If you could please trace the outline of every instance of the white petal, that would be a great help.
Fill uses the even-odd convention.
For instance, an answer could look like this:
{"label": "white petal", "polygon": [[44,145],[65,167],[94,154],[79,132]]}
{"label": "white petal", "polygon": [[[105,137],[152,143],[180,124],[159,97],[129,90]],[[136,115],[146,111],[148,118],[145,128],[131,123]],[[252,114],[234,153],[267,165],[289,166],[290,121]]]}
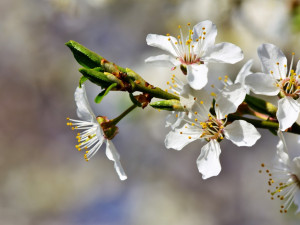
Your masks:
{"label": "white petal", "polygon": [[[191,88],[189,84],[185,84],[187,85],[183,85],[182,91],[180,93],[180,101],[182,105],[183,106],[188,110],[189,110],[194,106],[195,102],[200,103],[200,101],[203,101],[204,107],[208,109],[204,111],[206,115],[210,111],[206,111],[211,107],[212,100],[212,96],[205,90],[204,89],[200,90],[196,90],[192,88]],[[203,114],[203,110],[202,109],[198,109],[202,112]],[[196,110],[198,111],[199,110],[195,108],[193,111]]]}
{"label": "white petal", "polygon": [[274,78],[267,74],[261,73],[255,73],[247,76],[245,80],[245,85],[247,85],[254,93],[259,94],[271,96],[277,95],[278,94],[280,89],[276,85],[276,81]]}
{"label": "white petal", "polygon": [[194,64],[192,65],[188,65],[187,68],[187,79],[189,84],[193,89],[198,90],[202,89],[207,83],[207,77],[208,69],[206,65],[202,64],[198,65],[199,64]]}
{"label": "white petal", "polygon": [[[148,34],[146,38],[146,41],[149,46],[151,46],[156,47],[169,52],[170,53],[174,56],[176,57],[177,55],[175,50],[171,43],[171,40],[174,44],[177,40],[177,39],[171,36],[166,36],[154,34]],[[170,42],[169,40],[170,37]]]}
{"label": "white petal", "polygon": [[124,171],[121,164],[119,159],[120,159],[119,153],[117,151],[112,141],[108,140],[107,139],[106,146],[106,156],[112,161],[114,161],[114,165],[115,169],[121,180],[126,180],[127,178],[127,176]]}
{"label": "white petal", "polygon": [[288,166],[289,166],[291,162],[290,162],[285,143],[285,140],[284,140],[281,132],[278,132],[278,137],[279,135],[280,139],[276,147],[277,147],[277,151],[274,159],[274,163],[276,166],[277,167],[283,169],[281,170],[286,170]]}
{"label": "white petal", "polygon": [[205,179],[209,178],[213,176],[217,176],[220,172],[221,171],[221,167],[219,158],[221,151],[220,146],[218,142],[214,140],[212,140],[202,147],[201,152],[197,160],[197,164],[199,172],[202,174],[202,178]]}
{"label": "white petal", "polygon": [[294,202],[298,207],[298,208],[296,212],[297,213],[299,213],[300,211],[300,189],[298,189],[294,196]]}
{"label": "white petal", "polygon": [[278,109],[276,115],[279,122],[279,124],[280,130],[284,131],[285,130],[293,125],[293,124],[297,119],[299,115],[300,110],[300,106],[298,102],[291,97],[288,96],[283,98],[278,101]]}
{"label": "white petal", "polygon": [[82,88],[77,87],[76,90],[74,94],[75,100],[77,107],[77,113],[78,117],[84,120],[89,121],[96,121],[96,118],[92,110],[88,101],[84,85],[82,85]]}
{"label": "white petal", "polygon": [[225,137],[230,140],[235,144],[238,146],[253,146],[256,142],[261,136],[253,125],[243,120],[235,120],[234,122],[226,126],[224,130]]}
{"label": "white petal", "polygon": [[245,80],[246,76],[252,73],[251,70],[251,68],[253,64],[253,60],[251,59],[252,60],[248,60],[243,66],[239,72],[235,80],[235,83],[241,83],[243,85],[245,84]]}
{"label": "white petal", "polygon": [[174,129],[180,125],[186,113],[184,112],[175,112],[173,111],[172,113],[167,116],[166,121],[166,125],[164,126],[169,127],[170,125],[171,129]]}
{"label": "white petal", "polygon": [[[193,41],[196,41],[197,38],[198,40],[200,36],[202,37],[204,36],[205,38],[202,43],[201,46],[201,50],[205,52],[208,49],[212,47],[213,47],[217,33],[217,29],[215,24],[208,20],[204,21],[203,21],[197,24],[193,27]],[[206,32],[205,36],[204,34],[203,36],[203,32]],[[205,28],[204,30],[202,29]],[[197,48],[197,45],[196,46]]]}
{"label": "white petal", "polygon": [[296,71],[295,71],[297,75],[296,78],[299,83],[300,79],[298,76],[300,75],[300,61],[299,59],[296,67]]}
{"label": "white petal", "polygon": [[174,130],[171,130],[166,137],[165,141],[165,145],[167,149],[172,148],[176,150],[180,150],[187,145],[192,142],[198,139],[202,133],[202,131],[201,129],[195,130],[194,128],[187,124],[184,124],[183,126]]}
{"label": "white petal", "polygon": [[228,114],[236,112],[237,109],[240,104],[244,101],[246,94],[246,89],[240,83],[236,83],[236,84],[226,86],[217,96],[216,102],[215,107],[216,105],[217,114],[217,118],[219,119],[223,119]]}
{"label": "white petal", "polygon": [[293,160],[293,169],[292,167],[293,172],[297,175],[298,179],[300,176],[300,155],[299,157],[295,157]]}
{"label": "white petal", "polygon": [[234,64],[235,63],[240,61],[244,58],[242,50],[237,46],[231,43],[218,43],[220,44],[216,44],[213,48],[211,48],[205,53],[201,59],[206,62],[226,63]]}
{"label": "white petal", "polygon": [[146,63],[150,63],[156,66],[163,66],[172,67],[180,65],[180,61],[176,60],[173,56],[163,54],[163,55],[154,56],[150,57],[145,60]]}
{"label": "white petal", "polygon": [[[260,58],[263,72],[270,75],[270,71],[273,71],[273,75],[275,79],[285,78],[287,72],[286,68],[288,68],[283,66],[287,64],[287,60],[285,56],[281,50],[276,46],[272,44],[262,44],[262,45],[258,47],[258,54]],[[276,64],[279,63],[279,65]]]}

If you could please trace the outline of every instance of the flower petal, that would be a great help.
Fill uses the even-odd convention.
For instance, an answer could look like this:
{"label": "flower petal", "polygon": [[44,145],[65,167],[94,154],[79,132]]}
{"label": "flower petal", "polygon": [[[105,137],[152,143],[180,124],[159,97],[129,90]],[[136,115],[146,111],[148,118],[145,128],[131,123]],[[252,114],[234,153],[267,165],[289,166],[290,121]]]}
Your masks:
{"label": "flower petal", "polygon": [[174,112],[174,111],[168,115],[166,119],[166,123],[165,127],[169,127],[170,125],[171,129],[174,129],[180,125],[186,113],[184,112]]}
{"label": "flower petal", "polygon": [[176,60],[173,56],[163,54],[163,55],[154,56],[150,57],[145,60],[146,63],[150,63],[156,66],[163,66],[172,67],[180,65],[180,61]]}
{"label": "flower petal", "polygon": [[115,147],[112,141],[108,140],[107,139],[106,146],[106,154],[107,158],[114,162],[114,166],[116,171],[118,175],[121,180],[126,180],[127,178],[127,176],[124,171],[119,159],[120,159],[120,156]]}
{"label": "flower petal", "polygon": [[80,89],[80,87],[77,87],[75,92],[74,94],[75,100],[77,107],[77,113],[78,117],[82,119],[87,121],[91,121],[95,122],[96,120],[96,118],[90,106],[89,102],[87,98],[85,87],[83,84]]}
{"label": "flower petal", "polygon": [[[198,40],[200,36],[205,38],[202,43],[200,47],[201,47],[201,50],[205,52],[208,49],[214,46],[216,35],[217,37],[217,29],[215,24],[208,20],[204,21],[203,21],[197,24],[193,27],[193,41],[196,42],[197,38]],[[197,46],[198,45],[194,46],[197,47]],[[205,31],[205,36],[204,34]]]}
{"label": "flower petal", "polygon": [[241,48],[231,43],[220,43],[218,44],[217,44],[213,47],[209,49],[208,50],[203,56],[201,59],[206,62],[226,63],[234,64],[235,63],[241,61],[244,57]]}
{"label": "flower petal", "polygon": [[217,96],[215,105],[218,120],[219,119],[223,119],[228,114],[236,112],[237,109],[240,104],[244,101],[246,94],[246,89],[240,83],[236,83],[236,84],[226,86]]}
{"label": "flower petal", "polygon": [[[175,56],[176,58],[177,54],[172,44],[171,45],[171,40],[174,44],[177,40],[177,39],[171,36],[166,36],[154,34],[148,34],[146,38],[146,41],[149,46],[151,46],[159,48],[166,51],[170,53],[174,56]],[[170,42],[169,40],[170,37]]]}
{"label": "flower petal", "polygon": [[285,130],[293,125],[293,124],[297,119],[299,115],[300,110],[300,106],[298,102],[291,97],[288,96],[283,98],[278,101],[278,109],[276,115],[279,122],[279,124],[280,130],[284,131]]}
{"label": "flower petal", "polygon": [[300,72],[300,60],[298,60],[296,68],[296,71],[295,71],[297,75],[296,78],[299,83],[300,80],[300,76],[299,78]]}
{"label": "flower petal", "polygon": [[300,189],[298,189],[295,194],[294,197],[294,202],[298,207],[297,211],[295,212],[298,213],[300,212]]}
{"label": "flower petal", "polygon": [[243,120],[235,120],[234,122],[226,126],[224,130],[225,137],[231,141],[238,146],[253,146],[256,142],[261,136],[253,125]]}
{"label": "flower petal", "polygon": [[198,65],[199,64],[195,64],[191,65],[188,65],[187,68],[187,79],[189,84],[193,89],[198,90],[202,89],[207,83],[208,79],[207,78],[208,69],[206,65],[202,64]]}
{"label": "flower petal", "polygon": [[[280,79],[280,78],[284,79],[286,76],[287,70],[285,66],[283,65],[287,65],[287,60],[285,56],[281,50],[276,46],[272,44],[263,44],[258,47],[258,55],[261,61],[263,73],[270,74],[272,70],[273,71],[273,75],[275,79]],[[278,65],[276,64],[279,63]]]}
{"label": "flower petal", "polygon": [[248,60],[243,66],[239,72],[236,78],[234,83],[241,83],[243,85],[245,84],[245,80],[246,76],[249,76],[247,75],[252,74],[251,69],[251,68],[253,64],[253,60],[251,59],[252,60]]}
{"label": "flower petal", "polygon": [[209,178],[213,176],[217,176],[220,172],[221,171],[221,167],[219,158],[221,151],[219,143],[215,140],[211,140],[205,145],[201,148],[201,152],[197,160],[197,164],[199,172],[202,174],[202,178],[205,179]]}
{"label": "flower petal", "polygon": [[188,124],[184,124],[183,126],[174,130],[171,130],[167,135],[165,141],[165,145],[167,149],[172,148],[176,150],[180,150],[187,145],[192,142],[198,139],[202,133],[202,130],[200,129],[196,129]]}
{"label": "flower petal", "polygon": [[259,94],[271,96],[277,95],[279,92],[280,88],[276,86],[276,81],[274,78],[267,74],[261,73],[255,73],[247,76],[245,80],[245,85],[247,85],[254,93]]}

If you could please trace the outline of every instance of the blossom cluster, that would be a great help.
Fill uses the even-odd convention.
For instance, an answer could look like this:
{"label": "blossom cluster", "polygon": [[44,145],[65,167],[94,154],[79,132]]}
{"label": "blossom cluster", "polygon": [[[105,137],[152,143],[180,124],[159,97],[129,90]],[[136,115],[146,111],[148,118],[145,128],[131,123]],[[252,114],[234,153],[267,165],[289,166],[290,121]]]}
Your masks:
{"label": "blossom cluster", "polygon": [[[273,44],[266,43],[258,46],[258,53],[263,71],[255,73],[251,71],[253,60],[248,60],[237,75],[235,81],[230,80],[228,76],[218,77],[209,69],[208,64],[226,63],[234,64],[244,59],[243,51],[237,45],[230,43],[221,43],[215,44],[217,33],[216,25],[207,20],[196,24],[192,29],[188,23],[188,34],[184,35],[181,26],[179,26],[179,34],[176,38],[169,34],[165,35],[150,34],[145,38],[148,45],[162,49],[166,54],[149,57],[145,61],[151,64],[169,67],[172,72],[178,68],[181,79],[173,74],[168,91],[164,92],[150,85],[134,72],[109,63],[106,59],[96,56],[92,53],[86,54],[93,60],[87,64],[86,60],[78,63],[91,70],[82,69],[83,78],[82,82],[88,79],[105,89],[100,95],[102,99],[110,90],[129,91],[134,106],[112,121],[103,116],[96,117],[90,107],[85,91],[85,87],[82,83],[75,91],[75,98],[78,116],[81,120],[68,119],[68,124],[75,130],[84,130],[76,136],[79,143],[75,148],[86,150],[85,159],[89,160],[105,142],[107,157],[114,162],[115,168],[121,180],[127,179],[127,177],[120,163],[120,157],[111,140],[119,132],[115,124],[125,115],[137,106],[145,108],[153,97],[165,97],[166,101],[162,101],[154,106],[171,111],[166,120],[166,125],[170,130],[165,139],[165,146],[169,149],[181,150],[190,143],[196,141],[201,142],[200,154],[196,161],[198,169],[204,179],[216,176],[221,172],[221,164],[219,158],[221,151],[220,144],[224,138],[229,140],[234,144],[240,147],[253,147],[261,137],[257,127],[271,129],[274,133],[278,133],[279,139],[274,165],[266,170],[269,176],[268,185],[276,184],[274,190],[269,190],[269,194],[279,196],[278,198],[284,201],[279,212],[286,212],[293,202],[299,206],[298,213],[300,209],[300,154],[290,161],[283,133],[290,130],[300,122],[300,59],[293,71],[294,52],[289,66],[285,56],[281,50]],[[264,105],[251,101],[252,92],[258,95],[263,99],[267,95],[272,103],[263,102],[271,105],[276,110],[271,111]],[[247,113],[272,123],[272,127],[256,126],[255,121],[242,116]],[[222,83],[222,88],[207,84],[215,80]],[[134,96],[131,94],[137,90],[144,94]],[[77,48],[73,52],[76,59]],[[84,47],[82,51],[87,51]]]}

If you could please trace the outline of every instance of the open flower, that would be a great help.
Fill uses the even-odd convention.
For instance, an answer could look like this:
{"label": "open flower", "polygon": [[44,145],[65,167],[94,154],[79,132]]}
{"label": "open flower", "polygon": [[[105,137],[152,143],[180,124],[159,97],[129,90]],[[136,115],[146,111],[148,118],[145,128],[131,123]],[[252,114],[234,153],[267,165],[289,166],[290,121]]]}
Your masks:
{"label": "open flower", "polygon": [[243,59],[243,54],[241,49],[236,45],[229,43],[224,43],[214,44],[217,33],[216,25],[207,20],[199,23],[191,29],[189,23],[189,34],[185,38],[179,25],[180,33],[176,38],[167,34],[167,36],[152,34],[148,34],[146,40],[148,45],[155,47],[157,47],[170,53],[170,55],[166,55],[164,54],[148,58],[144,61],[173,67],[179,66],[184,74],[187,75],[187,79],[190,86],[195,89],[199,90],[207,84],[207,75],[208,69],[206,64],[210,62],[225,63],[229,63],[233,64]]}
{"label": "open flower", "polygon": [[[202,95],[203,99],[196,98],[190,113],[181,120],[185,123],[170,131],[165,140],[165,144],[167,148],[172,148],[176,150],[180,150],[188,144],[196,140],[199,140],[206,143],[201,149],[201,153],[197,160],[197,164],[199,172],[202,173],[202,178],[206,179],[213,176],[216,176],[220,173],[221,169],[219,158],[221,151],[219,143],[221,141],[225,138],[231,141],[238,146],[253,146],[260,137],[260,136],[255,127],[251,124],[243,120],[236,120],[231,123],[227,123],[227,114],[235,112],[238,104],[238,102],[227,101],[227,104],[218,105],[222,102],[223,96],[216,99],[215,107],[216,115],[212,115],[210,112],[210,108],[212,103],[211,97]],[[228,92],[229,96],[232,92]]]}
{"label": "open flower", "polygon": [[279,122],[280,130],[285,130],[293,125],[293,124],[297,119],[299,115],[300,109],[300,59],[297,64],[296,72],[292,69],[294,54],[293,55],[289,70],[288,71],[287,64],[287,60],[285,56],[281,50],[274,45],[270,44],[262,44],[258,49],[258,54],[260,58],[262,66],[263,73],[255,73],[248,76],[247,77],[245,82],[250,88],[254,93],[259,94],[270,96],[274,96],[279,95],[275,98],[278,102],[278,110],[276,115]]}
{"label": "open flower", "polygon": [[[298,205],[298,209],[295,213],[300,213],[300,156],[294,158],[291,161],[287,152],[288,152],[284,138],[281,132],[279,134],[280,140],[277,146],[277,150],[276,154],[272,168],[267,169],[265,170],[268,175],[268,184],[271,188],[267,191],[271,196],[272,201],[276,197],[282,201],[280,208],[280,213],[287,213],[287,211],[293,202]],[[266,164],[260,164],[264,168]],[[259,171],[261,174],[262,170]]]}
{"label": "open flower", "polygon": [[74,95],[77,108],[77,113],[78,117],[83,120],[76,120],[67,118],[68,122],[67,125],[72,126],[72,130],[82,130],[77,134],[78,144],[76,147],[79,151],[85,150],[84,158],[88,161],[100,148],[106,142],[106,155],[110,160],[114,161],[114,165],[115,169],[118,174],[120,179],[123,180],[128,179],[124,171],[120,162],[120,157],[112,141],[107,138],[103,129],[100,124],[108,120],[104,117],[96,117],[91,108],[88,101],[84,85],[82,85],[82,88],[77,87]]}

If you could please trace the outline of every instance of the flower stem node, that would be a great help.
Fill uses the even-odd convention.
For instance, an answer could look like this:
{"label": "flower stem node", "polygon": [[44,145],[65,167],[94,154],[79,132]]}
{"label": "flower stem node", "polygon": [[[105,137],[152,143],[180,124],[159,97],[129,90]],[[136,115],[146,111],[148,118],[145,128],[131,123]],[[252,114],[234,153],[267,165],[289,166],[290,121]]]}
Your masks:
{"label": "flower stem node", "polygon": [[104,133],[104,137],[109,140],[111,140],[117,135],[118,131],[119,130],[117,126],[115,126],[112,122],[112,120],[109,120],[107,117],[103,116],[98,116],[96,119],[97,121],[100,125]]}

